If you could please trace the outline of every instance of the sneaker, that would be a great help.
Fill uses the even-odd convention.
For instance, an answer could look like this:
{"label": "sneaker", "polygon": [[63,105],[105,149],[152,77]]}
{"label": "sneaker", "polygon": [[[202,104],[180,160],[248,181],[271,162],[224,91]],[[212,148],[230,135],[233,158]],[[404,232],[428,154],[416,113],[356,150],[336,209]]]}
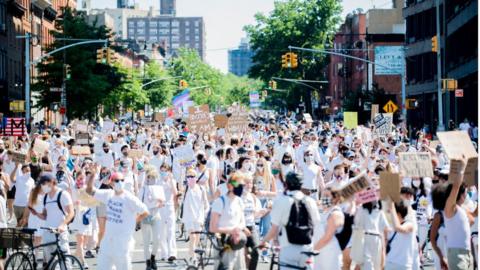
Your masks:
{"label": "sneaker", "polygon": [[83,269],[89,269],[89,267],[87,263],[86,263],[83,265]]}
{"label": "sneaker", "polygon": [[95,255],[89,250],[87,251],[86,252],[84,257],[87,258],[95,258]]}
{"label": "sneaker", "polygon": [[173,262],[177,259],[176,258],[175,256],[171,256],[168,258],[168,262],[172,263]]}

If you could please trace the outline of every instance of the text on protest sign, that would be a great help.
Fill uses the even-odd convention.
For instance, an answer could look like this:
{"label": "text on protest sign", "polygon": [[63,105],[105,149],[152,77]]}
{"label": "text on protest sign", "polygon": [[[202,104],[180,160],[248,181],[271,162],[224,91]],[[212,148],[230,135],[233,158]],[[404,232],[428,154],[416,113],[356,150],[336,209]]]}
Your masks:
{"label": "text on protest sign", "polygon": [[231,115],[228,119],[227,125],[226,127],[226,131],[231,134],[238,134],[246,132],[248,129],[249,119],[249,115],[247,111],[244,107],[240,106],[231,106],[228,111],[232,114]]}
{"label": "text on protest sign", "polygon": [[399,158],[400,172],[402,176],[407,177],[433,177],[433,171],[430,154],[426,152],[416,152],[412,153],[399,153]]}
{"label": "text on protest sign", "polygon": [[366,173],[364,172],[355,177],[355,178],[351,179],[349,184],[341,189],[333,192],[335,192],[339,194],[345,201],[355,195],[355,193],[359,192],[365,189],[370,186],[370,184],[366,177]]}
{"label": "text on protest sign", "polygon": [[395,173],[384,172],[380,172],[380,196],[383,201],[389,197],[395,202],[399,202],[401,200],[400,196],[401,182],[400,175]]}
{"label": "text on protest sign", "polygon": [[27,155],[23,153],[14,151],[10,151],[9,154],[11,158],[12,161],[16,163],[22,164],[26,162],[26,159]]}
{"label": "text on protest sign", "polygon": [[384,136],[388,135],[391,131],[393,122],[393,114],[389,113],[377,113],[374,119],[375,131],[375,133],[380,136]]}
{"label": "text on protest sign", "polygon": [[227,126],[228,118],[226,115],[216,114],[214,117],[215,128],[216,127],[222,129],[226,127]]}
{"label": "text on protest sign", "polygon": [[212,128],[210,114],[208,105],[203,105],[199,106],[189,107],[188,124],[189,130],[193,132],[201,133],[205,133],[210,132]]}
{"label": "text on protest sign", "polygon": [[49,143],[38,138],[34,140],[33,150],[37,153],[44,154],[45,152],[49,150],[50,147]]}
{"label": "text on protest sign", "polygon": [[76,145],[72,147],[72,155],[81,156],[87,156],[91,154],[90,148],[87,146],[80,146]]}
{"label": "text on protest sign", "polygon": [[75,136],[75,142],[79,145],[88,145],[89,143],[89,134],[87,133],[77,133]]}
{"label": "text on protest sign", "polygon": [[174,149],[174,156],[178,159],[179,163],[182,167],[188,167],[195,163],[196,161],[195,154],[192,148],[188,145],[184,145]]}
{"label": "text on protest sign", "polygon": [[362,204],[370,202],[379,200],[380,195],[380,191],[379,190],[374,188],[372,188],[362,191],[359,192],[355,194],[355,200],[357,204]]}

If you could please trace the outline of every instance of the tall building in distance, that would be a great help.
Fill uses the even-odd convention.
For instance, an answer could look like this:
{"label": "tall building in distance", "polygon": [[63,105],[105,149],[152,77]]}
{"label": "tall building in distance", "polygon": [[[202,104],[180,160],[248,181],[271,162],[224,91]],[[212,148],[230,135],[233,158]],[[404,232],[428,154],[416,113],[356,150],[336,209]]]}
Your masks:
{"label": "tall building in distance", "polygon": [[202,17],[182,17],[161,16],[157,17],[132,17],[127,19],[128,23],[127,27],[128,31],[127,38],[139,41],[139,42],[154,43],[158,44],[165,49],[167,56],[175,56],[179,48],[183,47],[195,49],[198,53],[202,60],[205,58],[205,29],[204,22]]}
{"label": "tall building in distance", "polygon": [[228,58],[229,72],[234,74],[238,76],[243,76],[247,74],[252,64],[253,51],[250,49],[249,42],[248,38],[242,38],[240,45],[237,49],[233,49],[228,51]]}
{"label": "tall building in distance", "polygon": [[128,8],[128,0],[117,0],[117,8]]}
{"label": "tall building in distance", "polygon": [[175,16],[176,14],[176,0],[160,0],[160,14],[162,15],[166,15]]}

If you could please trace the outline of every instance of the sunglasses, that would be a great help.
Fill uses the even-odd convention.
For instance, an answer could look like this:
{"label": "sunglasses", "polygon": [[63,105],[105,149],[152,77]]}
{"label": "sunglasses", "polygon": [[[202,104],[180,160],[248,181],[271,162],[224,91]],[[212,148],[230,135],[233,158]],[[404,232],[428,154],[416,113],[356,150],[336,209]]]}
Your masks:
{"label": "sunglasses", "polygon": [[126,180],[124,179],[117,179],[113,180],[115,183],[123,182]]}
{"label": "sunglasses", "polygon": [[264,167],[263,164],[257,164],[257,167]]}
{"label": "sunglasses", "polygon": [[195,177],[195,176],[190,175],[185,177],[188,179],[196,178]]}

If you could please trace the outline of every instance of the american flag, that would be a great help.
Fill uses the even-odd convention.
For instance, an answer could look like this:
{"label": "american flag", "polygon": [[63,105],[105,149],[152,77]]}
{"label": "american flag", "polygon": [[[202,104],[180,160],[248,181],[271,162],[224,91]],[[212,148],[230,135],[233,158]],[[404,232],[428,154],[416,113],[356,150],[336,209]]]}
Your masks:
{"label": "american flag", "polygon": [[4,117],[0,127],[0,135],[5,136],[24,136],[27,132],[26,124],[25,122],[25,118],[10,118]]}

